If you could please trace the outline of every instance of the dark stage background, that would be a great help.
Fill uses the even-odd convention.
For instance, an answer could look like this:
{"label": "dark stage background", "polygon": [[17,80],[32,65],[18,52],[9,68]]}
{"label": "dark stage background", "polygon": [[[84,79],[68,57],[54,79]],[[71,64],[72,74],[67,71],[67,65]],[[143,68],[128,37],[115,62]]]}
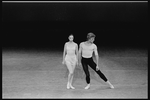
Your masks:
{"label": "dark stage background", "polygon": [[86,40],[86,36],[88,32],[92,32],[96,34],[96,38],[95,43],[100,48],[111,48],[113,49],[118,48],[122,49],[126,48],[130,48],[147,49],[148,45],[148,3],[30,3],[32,4],[26,3],[2,3],[2,49],[5,50],[15,49],[44,50],[63,50],[64,43],[68,41],[68,35],[73,33],[75,37],[74,41],[79,44],[81,42]]}

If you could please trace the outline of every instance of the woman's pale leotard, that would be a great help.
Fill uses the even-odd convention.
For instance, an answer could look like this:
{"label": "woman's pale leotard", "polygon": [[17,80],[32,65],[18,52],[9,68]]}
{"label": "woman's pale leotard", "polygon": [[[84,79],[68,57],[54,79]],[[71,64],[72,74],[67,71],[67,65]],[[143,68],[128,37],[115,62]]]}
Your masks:
{"label": "woman's pale leotard", "polygon": [[76,65],[77,61],[77,57],[75,53],[76,48],[77,44],[75,43],[72,45],[68,45],[70,44],[66,43],[66,47],[67,53],[65,57],[65,62],[72,65]]}

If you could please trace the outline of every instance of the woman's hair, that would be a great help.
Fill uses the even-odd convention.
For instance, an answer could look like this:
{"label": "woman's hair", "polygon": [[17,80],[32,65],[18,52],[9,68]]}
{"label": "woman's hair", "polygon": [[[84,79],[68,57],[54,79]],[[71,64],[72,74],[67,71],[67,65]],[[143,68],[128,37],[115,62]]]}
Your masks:
{"label": "woman's hair", "polygon": [[94,37],[95,38],[96,37],[95,34],[90,32],[90,33],[87,34],[87,40],[89,40],[89,39]]}
{"label": "woman's hair", "polygon": [[73,34],[70,34],[69,37],[71,36],[75,37],[74,36]]}

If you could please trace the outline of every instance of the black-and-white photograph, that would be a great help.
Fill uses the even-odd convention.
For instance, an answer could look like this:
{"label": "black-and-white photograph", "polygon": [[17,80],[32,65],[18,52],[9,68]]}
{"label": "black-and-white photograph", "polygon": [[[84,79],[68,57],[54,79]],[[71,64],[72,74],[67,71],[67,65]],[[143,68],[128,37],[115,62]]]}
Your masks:
{"label": "black-and-white photograph", "polygon": [[25,99],[56,99],[106,99],[140,99],[148,99],[148,1],[2,1],[2,55],[2,99]]}

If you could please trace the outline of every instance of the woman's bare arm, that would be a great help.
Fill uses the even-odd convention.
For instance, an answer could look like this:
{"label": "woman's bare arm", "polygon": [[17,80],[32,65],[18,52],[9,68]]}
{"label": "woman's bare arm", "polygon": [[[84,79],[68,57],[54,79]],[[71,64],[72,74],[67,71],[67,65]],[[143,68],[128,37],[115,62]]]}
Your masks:
{"label": "woman's bare arm", "polygon": [[76,45],[76,51],[75,49],[77,60],[77,65],[78,63],[78,45]]}
{"label": "woman's bare arm", "polygon": [[66,44],[65,42],[63,53],[63,62],[62,63],[64,64],[66,52]]}

